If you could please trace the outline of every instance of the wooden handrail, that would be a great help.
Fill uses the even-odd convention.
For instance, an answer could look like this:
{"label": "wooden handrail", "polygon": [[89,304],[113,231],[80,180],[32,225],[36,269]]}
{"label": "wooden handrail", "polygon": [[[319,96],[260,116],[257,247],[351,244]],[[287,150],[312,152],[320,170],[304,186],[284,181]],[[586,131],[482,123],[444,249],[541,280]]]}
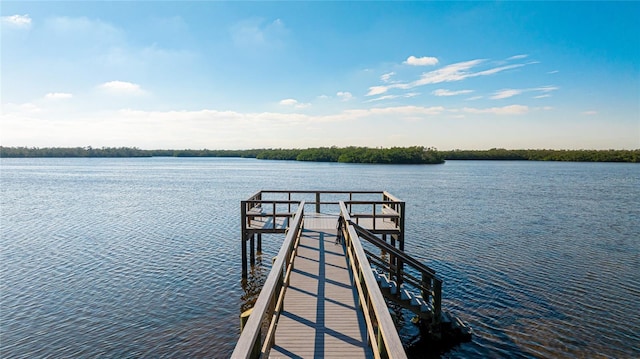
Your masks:
{"label": "wooden handrail", "polygon": [[354,281],[358,291],[360,303],[364,314],[370,342],[376,359],[385,356],[392,358],[407,358],[407,357],[383,296],[374,277],[368,260],[351,219],[345,203],[340,201],[341,220],[344,220],[343,233],[353,273]]}
{"label": "wooden handrail", "polygon": [[[424,299],[432,301],[434,312],[433,319],[434,323],[440,322],[441,304],[441,298],[442,280],[436,274],[434,270],[386,242],[373,235],[365,228],[355,223],[350,223],[356,231],[357,235],[363,238],[377,247],[398,258],[404,265],[408,265],[421,273],[423,282],[430,281],[428,288],[421,284],[417,286],[421,291]],[[405,276],[409,277],[415,281],[417,280],[402,270],[400,275],[403,282]],[[389,263],[389,270],[398,273],[398,268]]]}
{"label": "wooden handrail", "polygon": [[[342,191],[336,190],[263,190],[254,194],[244,202],[251,203],[271,203],[275,202],[280,204],[293,203],[299,203],[301,200],[292,200],[292,194],[304,194],[314,196],[305,200],[307,205],[315,205],[316,211],[320,212],[320,205],[338,205],[340,200],[322,200],[322,195],[348,195],[348,200],[345,201],[351,206],[360,204],[387,205],[391,206],[402,202],[390,194],[384,191],[364,191],[346,190]],[[359,201],[354,199],[354,195],[379,195],[382,200],[375,201],[363,200]],[[278,195],[286,195],[287,199],[277,199],[269,200],[264,197],[269,194]]]}
{"label": "wooden handrail", "polygon": [[410,265],[418,270],[418,271],[426,273],[435,278],[437,278],[435,271],[431,268],[418,261],[414,258],[408,255],[403,251],[401,251],[388,243],[368,233],[368,231],[363,227],[355,223],[353,224],[359,235],[371,243],[391,254],[395,255],[403,260],[404,263]]}
{"label": "wooden handrail", "polygon": [[[281,296],[281,291],[286,288],[283,279],[283,275],[289,266],[290,258],[294,253],[294,245],[299,236],[299,232],[302,228],[302,222],[304,214],[304,201],[301,201],[297,210],[285,239],[257,300],[255,304],[251,315],[246,323],[234,350],[230,358],[252,358],[256,357],[257,348],[262,348],[260,333],[263,319],[272,316],[276,305],[275,301]],[[270,338],[266,338],[265,341],[270,341]]]}

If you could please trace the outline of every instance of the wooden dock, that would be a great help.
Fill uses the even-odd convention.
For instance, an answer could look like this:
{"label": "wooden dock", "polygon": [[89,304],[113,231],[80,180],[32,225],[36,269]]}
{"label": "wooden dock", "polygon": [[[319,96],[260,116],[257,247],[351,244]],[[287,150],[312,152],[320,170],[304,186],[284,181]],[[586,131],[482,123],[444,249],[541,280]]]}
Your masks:
{"label": "wooden dock", "polygon": [[323,358],[327,357],[340,358],[374,358],[367,340],[365,319],[358,308],[357,293],[354,289],[342,242],[337,241],[336,229],[339,216],[333,215],[310,214],[305,216],[303,229],[287,291],[275,334],[275,341],[268,356],[275,358]]}
{"label": "wooden dock", "polygon": [[[387,301],[391,301],[414,313],[424,328],[439,337],[443,330],[453,326],[451,318],[440,311],[442,282],[431,269],[404,252],[404,203],[385,191],[261,191],[241,203],[242,231],[242,276],[246,278],[248,264],[254,265],[254,255],[262,250],[262,233],[283,233],[285,237],[271,270],[252,309],[243,314],[242,332],[231,358],[407,358],[387,305]],[[323,206],[335,211],[323,211]]]}

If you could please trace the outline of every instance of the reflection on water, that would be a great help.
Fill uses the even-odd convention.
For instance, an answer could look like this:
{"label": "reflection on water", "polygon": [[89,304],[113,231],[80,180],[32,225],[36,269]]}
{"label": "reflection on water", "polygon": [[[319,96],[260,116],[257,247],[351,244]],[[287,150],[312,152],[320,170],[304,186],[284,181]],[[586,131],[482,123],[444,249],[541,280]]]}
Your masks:
{"label": "reflection on water", "polygon": [[[239,334],[239,313],[253,305],[283,238],[276,236],[263,238],[263,253],[244,284],[240,278],[240,201],[261,189],[386,190],[407,202],[406,249],[443,277],[443,305],[474,327],[473,341],[443,351],[446,358],[580,358],[587,357],[640,358],[640,225],[640,165],[616,164],[451,161],[439,166],[396,166],[264,161],[246,159],[146,158],[142,159],[1,159],[0,214],[0,358],[67,357],[207,357],[222,358],[230,356]],[[416,333],[406,316],[393,310],[401,327],[404,341],[413,342]],[[429,356],[428,343],[416,342],[409,352],[414,357]]]}
{"label": "reflection on water", "polygon": [[270,266],[264,266],[262,262],[262,253],[258,252],[256,255],[256,262],[254,266],[250,266],[250,270],[248,271],[246,279],[241,279],[241,285],[243,290],[243,294],[241,297],[241,303],[240,312],[242,313],[249,309],[253,308],[271,268]]}

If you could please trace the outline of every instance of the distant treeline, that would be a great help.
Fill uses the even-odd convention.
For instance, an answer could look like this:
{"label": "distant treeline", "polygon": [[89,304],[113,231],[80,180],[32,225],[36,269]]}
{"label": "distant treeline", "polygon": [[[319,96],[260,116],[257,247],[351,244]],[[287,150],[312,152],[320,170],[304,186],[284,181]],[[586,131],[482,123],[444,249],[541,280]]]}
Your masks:
{"label": "distant treeline", "polygon": [[245,157],[254,158],[263,150],[191,150],[187,149],[183,150],[144,150],[134,147],[104,147],[100,148],[84,147],[48,147],[44,148],[30,147],[6,147],[0,146],[0,157],[26,158],[27,157],[155,157]]}
{"label": "distant treeline", "polygon": [[444,159],[439,152],[432,148],[426,148],[421,146],[384,148],[350,147],[343,148],[333,147],[327,147],[303,149],[263,149],[241,150],[143,150],[136,148],[121,147],[117,148],[105,147],[101,148],[83,147],[66,148],[4,147],[0,146],[0,157],[146,157],[158,156],[173,157],[236,157],[279,160],[290,160],[324,162],[410,164],[434,164],[443,163]]}
{"label": "distant treeline", "polygon": [[347,147],[343,148],[331,147],[312,148],[299,150],[291,149],[270,149],[262,151],[255,157],[259,159],[288,160],[322,162],[363,163],[390,164],[439,164],[444,163],[444,159],[440,153],[433,148],[427,148],[420,146],[414,146],[410,147],[375,148],[361,147]]}
{"label": "distant treeline", "polygon": [[324,162],[397,164],[435,164],[442,163],[446,160],[523,160],[546,161],[603,162],[640,162],[640,149],[632,150],[512,150],[503,149],[439,151],[433,148],[419,146],[383,148],[355,147],[326,147],[302,149],[262,149],[240,150],[192,150],[188,149],[178,150],[144,150],[133,147],[104,147],[100,148],[84,147],[65,148],[61,147],[38,148],[34,147],[0,147],[0,157],[151,157],[155,156],[176,157],[238,157],[277,160],[290,160]]}
{"label": "distant treeline", "polygon": [[640,149],[630,150],[549,150],[545,149],[529,150],[516,150],[498,149],[494,148],[489,150],[464,150],[442,151],[440,152],[446,160],[521,160],[544,161],[561,161],[584,162],[640,162]]}

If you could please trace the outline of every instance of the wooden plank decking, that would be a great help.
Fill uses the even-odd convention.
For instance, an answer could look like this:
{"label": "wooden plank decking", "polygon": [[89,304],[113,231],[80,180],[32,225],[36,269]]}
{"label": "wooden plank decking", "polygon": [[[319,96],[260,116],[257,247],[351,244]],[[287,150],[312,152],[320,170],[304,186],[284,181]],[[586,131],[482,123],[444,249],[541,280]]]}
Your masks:
{"label": "wooden plank decking", "polygon": [[351,280],[343,245],[336,242],[337,215],[306,214],[304,221],[304,228],[284,302],[284,308],[279,318],[275,335],[275,342],[270,353],[271,358],[323,358],[327,357],[342,358],[369,358],[373,356],[367,342],[365,321],[358,307],[356,296]]}

